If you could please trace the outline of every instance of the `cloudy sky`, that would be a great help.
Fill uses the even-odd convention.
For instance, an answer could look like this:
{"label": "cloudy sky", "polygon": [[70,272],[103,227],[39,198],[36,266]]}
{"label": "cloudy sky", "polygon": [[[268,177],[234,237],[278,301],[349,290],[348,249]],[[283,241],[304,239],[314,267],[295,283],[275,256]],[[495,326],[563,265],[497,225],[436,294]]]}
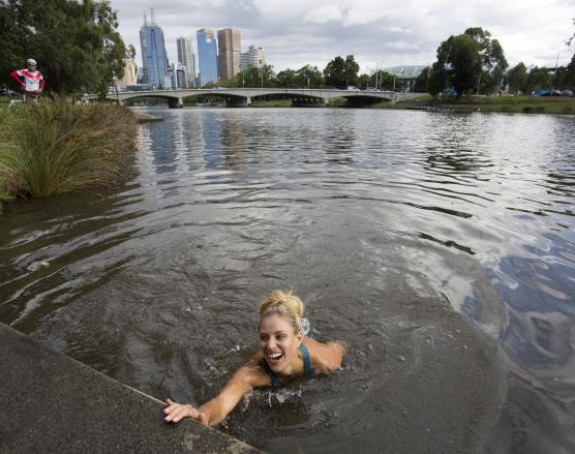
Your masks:
{"label": "cloudy sky", "polygon": [[451,35],[461,34],[469,27],[481,27],[490,31],[493,37],[500,41],[511,66],[521,61],[528,65],[547,66],[566,65],[575,51],[575,42],[569,50],[564,41],[575,32],[575,0],[525,0],[514,2],[498,0],[268,0],[110,0],[112,7],[119,12],[120,30],[126,43],[135,45],[138,60],[141,64],[139,30],[142,25],[144,12],[150,17],[150,8],[154,9],[155,22],[163,29],[169,58],[173,62],[176,57],[176,37],[191,36],[196,47],[195,33],[198,28],[235,28],[241,31],[243,52],[250,44],[266,48],[268,62],[277,71],[287,68],[296,69],[307,64],[317,65],[322,70],[334,56],[353,54],[365,73],[378,68],[410,64],[426,65],[433,62],[438,45]]}

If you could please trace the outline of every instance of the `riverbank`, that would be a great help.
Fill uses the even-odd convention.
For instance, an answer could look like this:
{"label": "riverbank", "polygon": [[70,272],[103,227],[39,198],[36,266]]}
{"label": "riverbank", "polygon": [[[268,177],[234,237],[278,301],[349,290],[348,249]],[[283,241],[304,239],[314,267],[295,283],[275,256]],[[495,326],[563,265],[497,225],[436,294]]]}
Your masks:
{"label": "riverbank", "polygon": [[214,429],[210,429],[190,420],[185,420],[177,425],[170,425],[163,422],[162,411],[164,404],[160,401],[120,383],[0,323],[0,364],[0,401],[2,405],[0,412],[0,449],[1,453],[68,452],[207,453],[216,452],[251,453],[259,452],[251,447]]}
{"label": "riverbank", "polygon": [[103,104],[79,105],[67,102],[42,102],[34,106],[20,105],[0,111],[0,202],[23,198],[45,197],[97,187],[108,187],[125,180],[130,171],[135,143],[136,118],[129,110],[115,105]]}
{"label": "riverbank", "polygon": [[384,102],[373,105],[371,108],[420,110],[433,111],[443,111],[463,113],[479,112],[488,113],[514,113],[575,115],[575,98],[565,97],[540,97],[534,98],[530,96],[474,96],[444,99],[437,99],[423,93],[421,98],[413,101],[407,101],[396,104]]}

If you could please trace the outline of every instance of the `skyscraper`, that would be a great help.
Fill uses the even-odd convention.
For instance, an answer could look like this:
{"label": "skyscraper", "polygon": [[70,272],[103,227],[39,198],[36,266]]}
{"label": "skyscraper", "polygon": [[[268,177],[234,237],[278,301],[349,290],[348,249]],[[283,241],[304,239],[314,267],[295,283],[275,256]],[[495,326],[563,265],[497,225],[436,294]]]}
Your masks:
{"label": "skyscraper", "polygon": [[194,88],[196,85],[196,72],[195,57],[193,51],[191,40],[190,38],[179,37],[181,38],[177,38],[177,52],[178,62],[184,66],[186,75],[187,85],[188,88]]}
{"label": "skyscraper", "polygon": [[241,50],[241,41],[240,30],[228,29],[218,30],[218,49],[219,53],[218,58],[218,71],[221,80],[227,80],[232,78],[240,72]]}
{"label": "skyscraper", "polygon": [[250,45],[247,52],[241,54],[241,58],[240,69],[242,70],[246,69],[251,66],[258,68],[261,68],[266,65],[266,58],[265,49],[262,47],[257,47]]}
{"label": "skyscraper", "polygon": [[140,30],[140,36],[142,53],[143,73],[143,81],[160,89],[167,88],[172,84],[168,75],[169,64],[166,51],[163,32],[161,28],[154,23],[154,13],[152,8],[151,13],[151,20],[149,24],[144,14],[144,22],[143,26]]}
{"label": "skyscraper", "polygon": [[216,41],[213,31],[208,29],[202,29],[197,31],[198,54],[200,78],[200,86],[203,86],[210,82],[217,83],[218,79],[218,66]]}

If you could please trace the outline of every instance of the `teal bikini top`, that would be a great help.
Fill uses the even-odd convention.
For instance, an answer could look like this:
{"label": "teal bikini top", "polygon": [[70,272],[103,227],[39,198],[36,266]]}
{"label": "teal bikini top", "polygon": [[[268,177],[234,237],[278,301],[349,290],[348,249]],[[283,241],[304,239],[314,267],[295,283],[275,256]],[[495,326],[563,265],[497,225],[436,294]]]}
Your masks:
{"label": "teal bikini top", "polygon": [[[304,364],[304,368],[305,374],[308,379],[313,377],[314,371],[308,349],[302,342],[299,347],[299,351],[302,353]],[[282,386],[282,383],[278,376],[272,371],[268,364],[264,361],[266,370],[269,375],[271,380],[271,384],[273,388],[278,388]]]}

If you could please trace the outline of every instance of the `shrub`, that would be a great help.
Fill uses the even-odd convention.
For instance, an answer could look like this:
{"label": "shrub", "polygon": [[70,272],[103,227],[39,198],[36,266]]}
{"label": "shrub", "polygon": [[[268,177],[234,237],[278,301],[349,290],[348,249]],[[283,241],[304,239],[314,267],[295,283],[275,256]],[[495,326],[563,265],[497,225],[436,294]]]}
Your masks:
{"label": "shrub", "polygon": [[111,105],[78,105],[63,101],[24,105],[5,111],[0,118],[0,193],[5,200],[8,196],[25,197],[45,197],[90,187],[112,185],[125,179],[129,169],[134,143],[135,120],[130,112],[123,108]]}

